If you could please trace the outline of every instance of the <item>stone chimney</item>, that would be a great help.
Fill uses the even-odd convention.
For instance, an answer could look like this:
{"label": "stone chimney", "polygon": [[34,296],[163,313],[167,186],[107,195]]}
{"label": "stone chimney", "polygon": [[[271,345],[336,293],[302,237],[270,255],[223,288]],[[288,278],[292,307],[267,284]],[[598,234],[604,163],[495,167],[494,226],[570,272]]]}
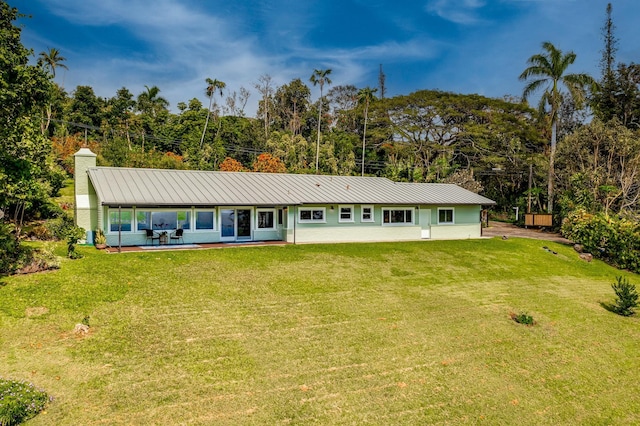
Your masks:
{"label": "stone chimney", "polygon": [[75,163],[74,168],[74,184],[75,206],[74,214],[76,225],[85,229],[86,233],[86,239],[89,244],[93,244],[93,232],[98,223],[98,212],[97,197],[94,189],[89,179],[87,171],[91,168],[96,167],[96,155],[89,148],[81,148],[74,156]]}

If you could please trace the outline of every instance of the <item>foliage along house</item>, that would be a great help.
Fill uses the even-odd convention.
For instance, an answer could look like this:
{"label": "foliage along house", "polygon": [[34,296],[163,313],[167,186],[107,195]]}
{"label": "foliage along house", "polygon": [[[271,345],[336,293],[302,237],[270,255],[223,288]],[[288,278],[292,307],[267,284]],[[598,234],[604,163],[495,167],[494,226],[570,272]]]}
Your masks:
{"label": "foliage along house", "polygon": [[253,241],[283,241],[294,243],[416,240],[425,239],[458,239],[477,238],[481,236],[481,206],[494,205],[494,201],[452,184],[416,183],[398,183],[385,178],[371,177],[281,174],[104,167],[96,167],[96,155],[84,147],[75,154],[75,178],[76,224],[87,230],[88,241],[92,241],[93,229],[103,228],[110,246],[148,245],[146,230],[150,229],[163,236],[173,233],[176,229],[183,229],[182,243],[199,243]]}

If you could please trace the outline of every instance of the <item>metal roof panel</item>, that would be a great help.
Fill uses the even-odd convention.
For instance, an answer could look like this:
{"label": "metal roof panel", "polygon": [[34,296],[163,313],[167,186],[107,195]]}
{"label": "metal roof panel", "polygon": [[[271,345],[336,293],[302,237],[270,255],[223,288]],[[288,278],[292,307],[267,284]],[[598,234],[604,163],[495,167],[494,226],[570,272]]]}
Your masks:
{"label": "metal roof panel", "polygon": [[491,200],[452,184],[414,183],[397,183],[385,178],[371,177],[281,174],[241,172],[229,172],[128,168],[97,167],[89,169],[88,173],[101,202],[105,205],[135,205],[139,206],[186,205],[194,206],[207,205],[283,205],[306,204],[475,204],[489,205],[495,203]]}

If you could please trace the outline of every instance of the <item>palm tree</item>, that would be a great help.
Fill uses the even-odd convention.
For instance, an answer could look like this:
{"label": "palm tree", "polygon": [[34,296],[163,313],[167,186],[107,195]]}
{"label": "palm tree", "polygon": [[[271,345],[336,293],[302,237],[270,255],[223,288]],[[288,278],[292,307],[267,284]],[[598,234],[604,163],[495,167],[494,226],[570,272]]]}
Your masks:
{"label": "palm tree", "polygon": [[137,104],[138,110],[142,112],[151,113],[154,118],[156,118],[158,109],[165,109],[169,106],[169,102],[163,97],[159,96],[160,90],[157,86],[147,87],[149,86],[145,85],[145,91],[140,94],[137,99]]}
{"label": "palm tree", "polygon": [[593,86],[595,82],[592,77],[584,73],[576,74],[565,74],[568,67],[576,60],[576,54],[571,51],[565,54],[549,42],[544,42],[542,46],[545,52],[531,56],[527,62],[528,66],[518,78],[522,81],[528,81],[523,91],[522,98],[526,101],[529,96],[544,86],[545,90],[540,99],[538,108],[541,115],[545,114],[547,105],[551,108],[549,112],[552,130],[551,135],[551,146],[549,162],[548,185],[548,202],[547,207],[548,213],[552,213],[553,209],[554,189],[553,181],[554,177],[554,165],[556,146],[558,112],[562,102],[562,93],[559,86],[564,84],[578,109],[582,106],[586,98],[586,86]]}
{"label": "palm tree", "polygon": [[157,86],[149,87],[145,84],[145,91],[139,94],[137,98],[137,109],[143,113],[141,119],[143,127],[142,140],[142,150],[144,153],[145,145],[145,137],[146,133],[153,133],[153,130],[157,124],[158,112],[162,110],[166,110],[170,103],[163,97],[159,96],[160,90]]}
{"label": "palm tree", "polygon": [[45,69],[49,69],[52,74],[54,79],[56,74],[56,68],[58,67],[63,68],[68,70],[68,67],[62,63],[66,58],[60,55],[60,51],[56,48],[50,48],[48,52],[40,52],[38,62],[39,65]]}
{"label": "palm tree", "polygon": [[321,115],[322,110],[323,88],[324,84],[331,84],[332,81],[329,79],[328,75],[331,74],[332,69],[323,70],[315,69],[313,73],[310,78],[310,82],[311,82],[315,85],[320,85],[320,100],[318,114],[317,146],[316,147],[316,162],[315,166],[316,170],[316,173],[318,173],[319,163],[319,155],[320,137]]}
{"label": "palm tree", "polygon": [[200,143],[200,148],[202,148],[203,143],[211,111],[213,95],[217,92],[219,92],[221,97],[223,96],[223,90],[226,86],[226,83],[223,82],[216,79],[206,78],[207,87],[205,92],[209,99],[209,105]]}
{"label": "palm tree", "polygon": [[362,151],[362,176],[364,176],[365,155],[366,145],[366,133],[368,117],[368,112],[370,103],[373,102],[376,98],[374,94],[378,89],[372,89],[369,87],[365,87],[367,88],[360,89],[357,94],[359,104],[364,104],[364,114],[365,118],[363,134]]}

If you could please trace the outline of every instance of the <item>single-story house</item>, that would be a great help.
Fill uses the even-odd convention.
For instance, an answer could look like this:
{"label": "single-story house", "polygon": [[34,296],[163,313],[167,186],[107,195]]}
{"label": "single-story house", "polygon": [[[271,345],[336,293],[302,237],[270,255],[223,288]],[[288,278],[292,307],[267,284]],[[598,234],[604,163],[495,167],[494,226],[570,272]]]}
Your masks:
{"label": "single-story house", "polygon": [[[87,230],[87,242],[93,241],[93,230],[102,229],[110,246],[126,246],[173,242],[198,243],[253,241],[283,241],[291,243],[389,241],[432,239],[458,239],[477,238],[481,236],[481,212],[484,206],[494,205],[494,201],[452,184],[414,183],[398,183],[385,178],[374,177],[280,174],[107,167],[96,167],[96,154],[83,147],[75,155],[75,215],[77,225]],[[182,238],[168,239],[181,228]],[[148,233],[157,238],[148,240]]]}

